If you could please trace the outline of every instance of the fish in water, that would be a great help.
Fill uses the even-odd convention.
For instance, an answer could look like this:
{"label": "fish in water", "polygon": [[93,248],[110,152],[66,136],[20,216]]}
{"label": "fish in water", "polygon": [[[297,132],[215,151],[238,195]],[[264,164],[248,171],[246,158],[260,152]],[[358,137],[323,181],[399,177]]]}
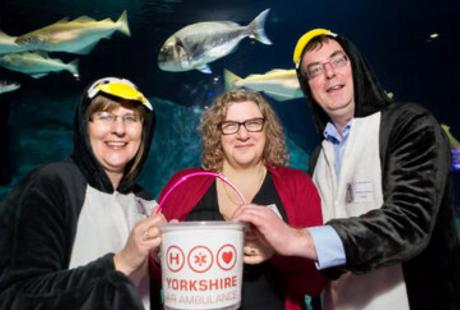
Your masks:
{"label": "fish in water", "polygon": [[21,86],[19,83],[15,82],[4,81],[0,81],[0,94],[14,91],[20,88]]}
{"label": "fish in water", "polygon": [[16,37],[7,35],[7,34],[1,31],[0,32],[0,54],[10,53],[14,53],[27,51],[27,49],[25,46],[21,46],[15,43]]}
{"label": "fish in water", "polygon": [[266,18],[271,9],[267,9],[262,12],[247,26],[241,26],[235,22],[227,21],[201,22],[189,25],[179,30],[166,40],[160,50],[158,57],[158,65],[161,70],[174,72],[187,71],[195,69],[205,73],[212,73],[208,63],[225,56],[235,50],[238,44],[243,38],[248,37],[255,39],[264,44],[270,45],[272,43],[265,33],[264,27]]}
{"label": "fish in water", "polygon": [[23,35],[19,36],[15,41],[18,45],[28,48],[30,50],[39,50],[56,52],[57,51],[74,53],[79,54],[88,54],[101,39],[110,37],[117,30],[130,37],[130,32],[127,20],[127,13],[125,10],[116,22],[108,18],[98,21],[86,16],[83,16],[71,21],[64,19],[55,23]]}
{"label": "fish in water", "polygon": [[244,78],[240,77],[228,70],[224,70],[224,78],[226,90],[242,87],[262,92],[278,101],[284,101],[304,97],[298,81],[295,69],[290,70],[280,69],[274,69],[263,74],[252,74]]}
{"label": "fish in water", "polygon": [[26,52],[24,53],[16,53],[0,55],[0,65],[10,70],[24,73],[33,77],[34,78],[40,78],[52,72],[59,72],[65,70],[70,72],[75,78],[79,78],[78,65],[79,60],[77,59],[68,63],[64,63],[62,60],[48,57],[46,54],[44,55],[38,53]]}

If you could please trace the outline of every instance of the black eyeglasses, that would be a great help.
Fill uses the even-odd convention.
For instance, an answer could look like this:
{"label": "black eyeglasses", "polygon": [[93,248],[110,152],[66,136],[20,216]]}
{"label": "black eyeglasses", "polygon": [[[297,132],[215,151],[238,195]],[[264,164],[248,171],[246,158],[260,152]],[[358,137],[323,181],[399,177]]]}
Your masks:
{"label": "black eyeglasses", "polygon": [[261,132],[263,129],[265,121],[265,118],[252,118],[254,119],[249,119],[243,122],[231,121],[225,121],[219,124],[219,127],[223,135],[229,135],[237,133],[239,130],[241,125],[243,125],[248,132]]}

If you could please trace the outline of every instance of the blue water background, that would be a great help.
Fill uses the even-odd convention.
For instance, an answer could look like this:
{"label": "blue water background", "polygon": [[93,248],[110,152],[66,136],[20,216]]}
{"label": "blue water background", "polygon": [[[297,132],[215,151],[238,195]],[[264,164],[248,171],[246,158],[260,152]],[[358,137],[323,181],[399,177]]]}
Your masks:
{"label": "blue water background", "polygon": [[[80,58],[80,80],[76,80],[68,73],[51,74],[38,80],[0,68],[0,79],[19,80],[23,86],[19,91],[0,95],[1,132],[5,147],[2,153],[4,160],[3,171],[12,177],[0,189],[0,200],[23,175],[38,165],[66,158],[72,150],[72,128],[73,110],[85,85],[97,78],[109,75],[126,77],[134,81],[154,104],[157,111],[158,121],[150,156],[141,177],[141,183],[154,197],[174,172],[182,168],[199,165],[200,143],[197,127],[202,110],[223,90],[223,69],[228,69],[243,77],[253,73],[263,73],[275,68],[292,69],[292,51],[298,37],[311,28],[326,27],[353,39],[367,57],[385,89],[394,93],[399,99],[419,102],[429,108],[441,122],[447,123],[455,137],[460,137],[458,114],[459,95],[458,90],[460,69],[458,35],[458,5],[451,1],[382,1],[297,1],[198,1],[188,0],[150,1],[136,0],[126,1],[3,0],[0,4],[0,29],[11,35],[19,35],[50,24],[64,17],[75,18],[86,15],[98,20],[109,17],[116,20],[123,10],[127,10],[132,37],[116,32],[110,39],[102,40],[89,55],[81,56],[65,53],[53,53],[52,57],[58,57],[66,61]],[[248,39],[241,42],[235,52],[210,64],[214,74],[208,75],[195,71],[177,73],[160,71],[156,61],[160,47],[169,36],[184,26],[201,21],[230,20],[245,26],[265,8],[271,8],[265,31],[274,44],[270,47]],[[319,140],[307,106],[302,98],[281,103],[269,98],[284,125],[291,157],[291,166],[307,170],[308,155]],[[429,34],[439,32],[439,39],[430,39]]]}

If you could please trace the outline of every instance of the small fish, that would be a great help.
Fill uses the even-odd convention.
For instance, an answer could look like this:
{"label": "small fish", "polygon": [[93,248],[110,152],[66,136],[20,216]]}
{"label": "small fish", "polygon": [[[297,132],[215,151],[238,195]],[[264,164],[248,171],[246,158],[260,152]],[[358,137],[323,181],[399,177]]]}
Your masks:
{"label": "small fish", "polygon": [[22,85],[16,82],[2,81],[0,81],[0,94],[14,91],[20,88],[21,86]]}
{"label": "small fish", "polygon": [[278,69],[274,69],[263,74],[252,74],[243,79],[228,70],[224,70],[225,89],[228,90],[235,88],[242,87],[262,92],[278,101],[284,101],[304,97],[298,81],[295,69],[290,70]]}
{"label": "small fish", "polygon": [[15,43],[15,41],[17,37],[7,35],[7,34],[1,31],[0,32],[0,54],[22,52],[27,50],[27,48],[23,46],[21,46]]}
{"label": "small fish", "polygon": [[208,74],[212,73],[208,63],[225,56],[235,50],[238,44],[243,38],[248,37],[255,39],[266,45],[273,44],[266,35],[264,29],[265,21],[270,9],[267,9],[262,12],[247,26],[241,26],[235,22],[227,21],[201,22],[189,25],[179,30],[166,40],[159,52],[158,59],[159,68],[165,71],[170,71],[174,72],[194,70],[195,69]]}
{"label": "small fish", "polygon": [[67,52],[79,54],[89,54],[99,40],[109,37],[117,30],[130,37],[130,32],[127,21],[127,13],[125,10],[116,22],[108,18],[98,21],[86,16],[83,16],[71,21],[64,19],[50,25],[20,36],[14,41],[21,46],[26,47],[30,50],[57,51]]}
{"label": "small fish", "polygon": [[10,70],[27,74],[35,78],[40,78],[52,72],[59,72],[65,70],[70,72],[73,76],[79,78],[78,65],[79,60],[77,59],[68,63],[64,63],[62,60],[54,58],[50,58],[46,55],[42,55],[37,53],[26,52],[24,53],[17,53],[0,55],[0,65]]}

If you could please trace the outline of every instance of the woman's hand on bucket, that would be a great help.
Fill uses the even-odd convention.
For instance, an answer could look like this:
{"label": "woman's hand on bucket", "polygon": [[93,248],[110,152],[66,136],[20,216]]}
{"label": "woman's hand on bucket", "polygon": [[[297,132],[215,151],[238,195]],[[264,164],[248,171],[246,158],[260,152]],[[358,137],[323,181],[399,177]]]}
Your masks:
{"label": "woman's hand on bucket", "polygon": [[259,232],[255,228],[253,229],[249,228],[245,234],[245,244],[243,249],[244,255],[244,263],[252,265],[259,264],[270,259],[274,255],[275,251],[272,247]]}
{"label": "woman's hand on bucket", "polygon": [[138,222],[131,231],[127,242],[124,248],[114,256],[114,261],[115,269],[127,275],[134,282],[138,281],[137,274],[144,268],[146,268],[148,255],[153,251],[158,251],[160,245],[162,240],[159,226],[168,222],[167,221],[162,214],[157,214],[154,209],[151,216]]}

